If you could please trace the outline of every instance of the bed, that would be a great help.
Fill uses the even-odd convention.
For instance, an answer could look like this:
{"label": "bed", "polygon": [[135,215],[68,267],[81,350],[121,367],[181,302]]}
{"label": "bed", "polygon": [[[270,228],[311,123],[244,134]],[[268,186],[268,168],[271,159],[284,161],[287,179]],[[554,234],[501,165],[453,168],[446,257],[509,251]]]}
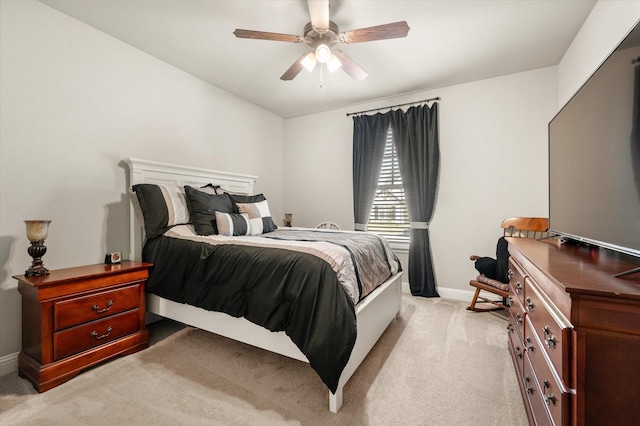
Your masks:
{"label": "bed", "polygon": [[[336,293],[349,295],[357,304],[351,305],[357,329],[352,337],[351,350],[347,352],[344,362],[338,369],[339,373],[334,381],[326,381],[318,367],[318,360],[327,358],[321,347],[319,354],[307,352],[307,346],[300,343],[305,339],[290,330],[272,331],[241,316],[205,309],[186,303],[182,299],[165,295],[160,291],[147,292],[146,303],[147,312],[167,318],[301,361],[310,363],[329,388],[329,409],[336,414],[342,406],[344,386],[393,319],[401,316],[401,272],[398,267],[383,283],[367,292],[367,296],[359,300],[347,291]],[[203,169],[131,158],[126,161],[129,167],[130,187],[142,184],[152,184],[179,187],[190,186],[194,188],[215,187],[229,193],[252,195],[257,176],[220,172]],[[151,253],[161,253],[153,244],[145,246],[145,226],[140,214],[140,207],[136,204],[137,196],[132,196],[130,223],[130,259],[140,260],[144,249],[148,258]],[[169,286],[168,281],[174,280],[170,267],[162,268],[165,263],[163,257],[153,257],[161,260],[156,271],[152,270],[149,284],[155,289]],[[193,231],[182,225],[170,229],[167,234],[150,240],[168,241]],[[267,244],[288,244],[288,230],[281,229],[282,232],[271,232],[262,241],[270,240]],[[306,259],[308,249],[304,242],[299,244],[306,248],[300,249],[304,253],[293,255]],[[217,249],[219,240],[225,237],[211,237],[214,242],[206,241]],[[330,281],[337,275],[321,273]],[[197,240],[202,239],[197,235],[191,235],[186,239]],[[300,262],[300,258],[296,257],[292,264]],[[323,231],[329,233],[336,231]]]}

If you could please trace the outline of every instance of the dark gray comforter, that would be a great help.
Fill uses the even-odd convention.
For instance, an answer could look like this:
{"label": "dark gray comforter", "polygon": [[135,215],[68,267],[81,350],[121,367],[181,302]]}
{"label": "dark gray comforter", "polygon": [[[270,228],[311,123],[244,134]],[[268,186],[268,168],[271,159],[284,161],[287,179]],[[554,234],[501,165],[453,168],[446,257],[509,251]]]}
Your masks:
{"label": "dark gray comforter", "polygon": [[[166,236],[160,236],[146,242],[143,252],[143,261],[154,263],[146,287],[146,291],[180,303],[185,303],[209,310],[223,312],[236,317],[243,317],[272,331],[284,331],[305,355],[314,369],[329,389],[335,393],[341,373],[348,361],[356,339],[357,328],[354,304],[342,285],[338,281],[337,274],[326,261],[310,253],[279,248],[233,244],[211,244]],[[379,285],[391,275],[389,269],[380,279]],[[356,269],[362,271],[369,267],[360,264]]]}

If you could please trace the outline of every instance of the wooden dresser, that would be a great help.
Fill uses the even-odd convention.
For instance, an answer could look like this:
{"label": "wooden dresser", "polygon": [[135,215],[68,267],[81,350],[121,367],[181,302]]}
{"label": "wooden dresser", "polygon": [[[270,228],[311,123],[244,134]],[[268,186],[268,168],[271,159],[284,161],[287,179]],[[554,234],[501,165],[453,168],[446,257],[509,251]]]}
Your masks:
{"label": "wooden dresser", "polygon": [[557,240],[538,241],[531,239],[508,238],[510,255],[510,319],[508,327],[509,346],[529,419],[530,424],[547,425],[640,425],[640,275],[636,274],[614,279],[612,275],[638,266],[640,259],[602,249],[560,244]]}
{"label": "wooden dresser", "polygon": [[141,262],[125,261],[120,264],[111,265],[99,264],[51,271],[50,275],[37,277],[13,276],[19,281],[18,289],[22,296],[22,350],[19,355],[19,374],[30,380],[38,392],[43,392],[72,378],[83,370],[113,357],[135,352],[148,347],[148,332],[145,327],[144,289],[150,264]]}

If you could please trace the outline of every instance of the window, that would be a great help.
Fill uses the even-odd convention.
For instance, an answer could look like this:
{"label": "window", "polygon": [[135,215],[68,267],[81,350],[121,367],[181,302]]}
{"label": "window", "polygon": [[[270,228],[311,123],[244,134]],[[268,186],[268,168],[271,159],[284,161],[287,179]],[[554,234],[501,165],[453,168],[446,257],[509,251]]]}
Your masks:
{"label": "window", "polygon": [[404,194],[397,155],[395,146],[393,142],[393,134],[391,128],[389,128],[381,171],[374,201],[370,214],[368,227],[368,231],[380,234],[392,240],[408,240],[410,231],[409,217]]}

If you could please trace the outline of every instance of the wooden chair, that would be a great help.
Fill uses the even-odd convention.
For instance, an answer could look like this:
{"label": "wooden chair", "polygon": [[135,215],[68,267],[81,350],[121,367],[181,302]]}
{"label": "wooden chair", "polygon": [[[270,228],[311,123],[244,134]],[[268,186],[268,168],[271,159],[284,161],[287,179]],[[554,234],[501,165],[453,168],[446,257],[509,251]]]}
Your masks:
{"label": "wooden chair", "polygon": [[[500,281],[489,278],[480,273],[475,279],[470,281],[470,285],[476,288],[471,304],[467,309],[473,311],[481,312],[507,308],[506,301],[509,294],[509,285]],[[525,238],[532,238],[539,239],[548,236],[548,218],[512,217],[504,220],[501,225],[504,237]],[[480,296],[480,292],[484,290],[501,297],[503,301],[497,301]],[[492,304],[492,306],[482,308],[475,306],[479,298],[482,303]],[[469,258],[475,262],[481,256],[473,255]]]}
{"label": "wooden chair", "polygon": [[325,229],[336,230],[340,230],[340,228],[336,223],[332,222],[322,222],[315,227],[318,229]]}

